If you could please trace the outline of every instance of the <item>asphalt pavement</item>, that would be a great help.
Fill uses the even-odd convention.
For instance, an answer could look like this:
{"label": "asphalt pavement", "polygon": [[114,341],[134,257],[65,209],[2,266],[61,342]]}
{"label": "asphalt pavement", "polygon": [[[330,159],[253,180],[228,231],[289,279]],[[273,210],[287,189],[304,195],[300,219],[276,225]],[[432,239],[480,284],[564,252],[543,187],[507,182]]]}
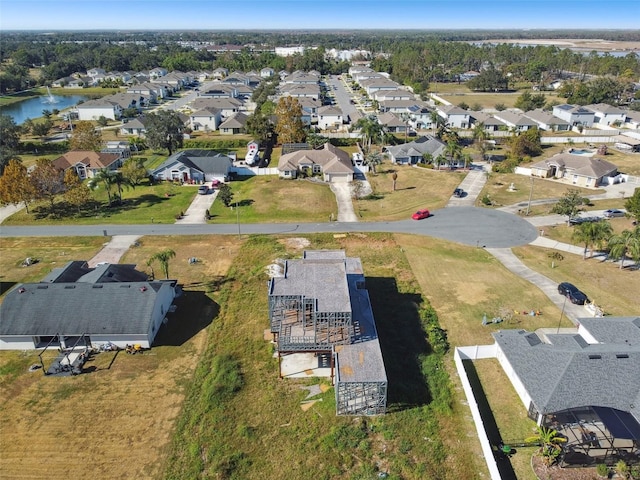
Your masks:
{"label": "asphalt pavement", "polygon": [[494,210],[474,207],[460,207],[435,210],[430,218],[416,221],[410,219],[392,222],[329,222],[323,223],[217,224],[167,224],[119,225],[91,225],[6,226],[0,227],[0,237],[59,236],[164,235],[233,234],[292,234],[370,232],[406,233],[433,237],[479,247],[504,248],[525,245],[533,241],[538,235],[537,229],[524,219],[514,215]]}

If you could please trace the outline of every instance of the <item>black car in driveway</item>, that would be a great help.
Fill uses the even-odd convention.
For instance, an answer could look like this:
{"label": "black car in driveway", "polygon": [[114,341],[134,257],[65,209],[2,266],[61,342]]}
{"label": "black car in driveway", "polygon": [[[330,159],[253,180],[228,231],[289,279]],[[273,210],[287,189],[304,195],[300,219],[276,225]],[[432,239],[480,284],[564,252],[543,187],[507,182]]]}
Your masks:
{"label": "black car in driveway", "polygon": [[567,282],[563,282],[558,285],[558,292],[565,297],[571,301],[571,303],[579,305],[584,305],[587,300],[588,300],[587,296],[576,287],[572,284]]}

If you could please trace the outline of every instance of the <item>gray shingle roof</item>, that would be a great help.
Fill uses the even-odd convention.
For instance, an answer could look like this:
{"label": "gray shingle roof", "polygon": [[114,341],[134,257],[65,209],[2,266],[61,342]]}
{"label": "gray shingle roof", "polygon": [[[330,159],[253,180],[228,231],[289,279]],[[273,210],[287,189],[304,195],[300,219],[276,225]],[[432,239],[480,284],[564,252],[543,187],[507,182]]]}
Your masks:
{"label": "gray shingle roof", "polygon": [[631,413],[640,421],[640,317],[635,317],[580,319],[581,324],[599,343],[588,343],[580,335],[546,335],[547,342],[541,340],[538,334],[519,330],[501,331],[493,334],[496,342],[531,397],[536,409],[542,414],[585,406],[596,406],[613,408]]}
{"label": "gray shingle roof", "polygon": [[232,166],[233,160],[229,157],[212,150],[199,150],[198,149],[181,151],[174,154],[154,170],[153,174],[156,175],[173,164],[180,163],[189,167],[207,174],[228,174],[230,166]]}
{"label": "gray shingle roof", "polygon": [[[0,306],[1,317],[0,326],[0,335],[25,335],[29,336],[99,334],[111,335],[134,334],[148,334],[158,292],[163,286],[163,282],[135,282],[133,283],[77,283],[23,284],[9,292]],[[164,287],[169,288],[169,284],[165,282]]]}

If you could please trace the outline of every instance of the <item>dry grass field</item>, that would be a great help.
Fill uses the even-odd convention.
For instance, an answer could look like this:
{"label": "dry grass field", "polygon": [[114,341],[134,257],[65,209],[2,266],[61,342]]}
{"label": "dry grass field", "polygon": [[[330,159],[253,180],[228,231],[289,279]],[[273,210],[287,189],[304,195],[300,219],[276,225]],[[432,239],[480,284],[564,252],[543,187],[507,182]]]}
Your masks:
{"label": "dry grass field", "polygon": [[[475,92],[470,90],[465,84],[447,83],[430,83],[430,91],[454,105],[458,105],[464,102],[469,106],[473,106],[477,104],[484,108],[492,109],[498,104],[502,104],[508,108],[512,108],[523,91],[504,92],[500,93],[488,92]],[[566,99],[560,97],[553,92],[542,92],[545,96],[547,102],[555,101],[561,103],[565,103]]]}
{"label": "dry grass field", "polygon": [[[86,366],[93,371],[84,375],[60,378],[44,377],[41,371],[27,373],[27,367],[39,361],[32,352],[0,352],[0,470],[2,478],[82,478],[86,477],[119,478],[161,478],[163,468],[162,460],[173,431],[175,419],[181,411],[184,394],[206,342],[206,326],[214,320],[219,309],[216,299],[217,291],[239,248],[238,238],[218,237],[144,238],[140,247],[131,250],[121,262],[143,264],[150,255],[167,247],[173,248],[178,256],[171,262],[171,274],[184,283],[185,295],[178,302],[178,309],[168,325],[160,330],[158,338],[160,345],[141,355],[107,352],[95,355]],[[52,251],[66,250],[65,258],[89,258],[97,245],[85,242],[77,247],[72,246],[69,239],[52,239]],[[2,264],[12,265],[6,253],[32,251],[33,247],[2,240]],[[40,275],[18,275],[23,271],[5,271],[3,281],[37,280]],[[41,255],[43,267],[52,265],[43,245],[37,252]],[[195,265],[188,265],[190,255],[205,260]]]}
{"label": "dry grass field", "polygon": [[[89,362],[90,374],[67,378],[50,378],[26,371],[38,358],[22,352],[0,352],[0,450],[0,470],[5,478],[77,478],[81,476],[156,478],[195,478],[189,471],[212,477],[221,472],[231,472],[233,478],[282,478],[302,478],[315,469],[320,478],[354,478],[348,472],[367,472],[373,462],[404,478],[481,478],[484,466],[475,432],[449,353],[442,364],[449,375],[450,386],[429,384],[429,389],[452,387],[450,411],[429,404],[407,405],[405,399],[417,379],[406,372],[423,353],[410,343],[417,304],[424,296],[433,306],[452,346],[492,343],[491,332],[501,329],[557,326],[560,311],[539,290],[510,273],[485,250],[413,235],[351,235],[343,237],[320,235],[308,237],[309,248],[343,248],[362,259],[376,315],[390,377],[397,380],[390,392],[390,414],[366,422],[371,433],[359,443],[357,456],[341,455],[333,442],[348,441],[351,429],[358,426],[352,420],[334,416],[331,390],[309,411],[299,409],[301,382],[280,382],[269,345],[262,338],[267,325],[264,266],[276,258],[299,257],[304,244],[298,239],[250,238],[254,246],[246,250],[236,236],[143,237],[138,247],[130,249],[120,262],[142,266],[153,253],[170,246],[177,254],[170,264],[170,277],[178,278],[186,290],[168,327],[159,334],[159,345],[141,355],[100,353]],[[612,314],[640,314],[634,295],[635,272],[619,271],[615,266],[568,256],[551,270],[545,250],[522,246],[515,251],[527,265],[558,281],[567,279],[580,285]],[[88,258],[101,246],[102,237],[94,241],[61,239],[17,241],[3,239],[0,260],[6,281],[36,280],[52,267],[55,252],[65,250],[80,258]],[[475,367],[488,395],[504,438],[521,438],[532,425],[510,384],[495,363],[481,362]],[[208,372],[208,361],[229,354],[242,364],[243,388],[220,404],[203,402],[196,378]],[[542,316],[516,315],[502,324],[482,326],[482,315],[492,318],[504,311],[541,310]],[[530,452],[522,451],[512,459],[520,480],[532,480],[529,464]],[[44,260],[38,272],[14,265],[32,250]],[[201,260],[189,265],[190,256]]]}

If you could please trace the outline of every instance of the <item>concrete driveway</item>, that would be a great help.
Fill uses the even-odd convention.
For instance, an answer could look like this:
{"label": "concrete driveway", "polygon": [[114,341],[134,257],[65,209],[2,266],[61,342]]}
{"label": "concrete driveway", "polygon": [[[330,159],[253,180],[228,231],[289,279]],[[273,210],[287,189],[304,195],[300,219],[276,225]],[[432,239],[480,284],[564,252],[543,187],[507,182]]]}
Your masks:
{"label": "concrete driveway", "polygon": [[486,183],[486,174],[484,169],[478,168],[469,171],[462,182],[460,183],[459,188],[463,188],[464,194],[462,197],[456,197],[452,196],[448,202],[447,207],[474,206],[478,196]]}
{"label": "concrete driveway", "polygon": [[[204,195],[197,194],[187,210],[184,214],[183,218],[176,220],[175,224],[206,224],[206,210],[210,209],[217,197],[218,191],[210,188],[208,194]],[[194,188],[190,186],[185,186],[182,188]]]}
{"label": "concrete driveway", "polygon": [[342,222],[358,222],[358,218],[353,209],[352,196],[351,187],[349,183],[331,183],[330,187],[336,198],[338,206],[338,210],[337,221]]}

